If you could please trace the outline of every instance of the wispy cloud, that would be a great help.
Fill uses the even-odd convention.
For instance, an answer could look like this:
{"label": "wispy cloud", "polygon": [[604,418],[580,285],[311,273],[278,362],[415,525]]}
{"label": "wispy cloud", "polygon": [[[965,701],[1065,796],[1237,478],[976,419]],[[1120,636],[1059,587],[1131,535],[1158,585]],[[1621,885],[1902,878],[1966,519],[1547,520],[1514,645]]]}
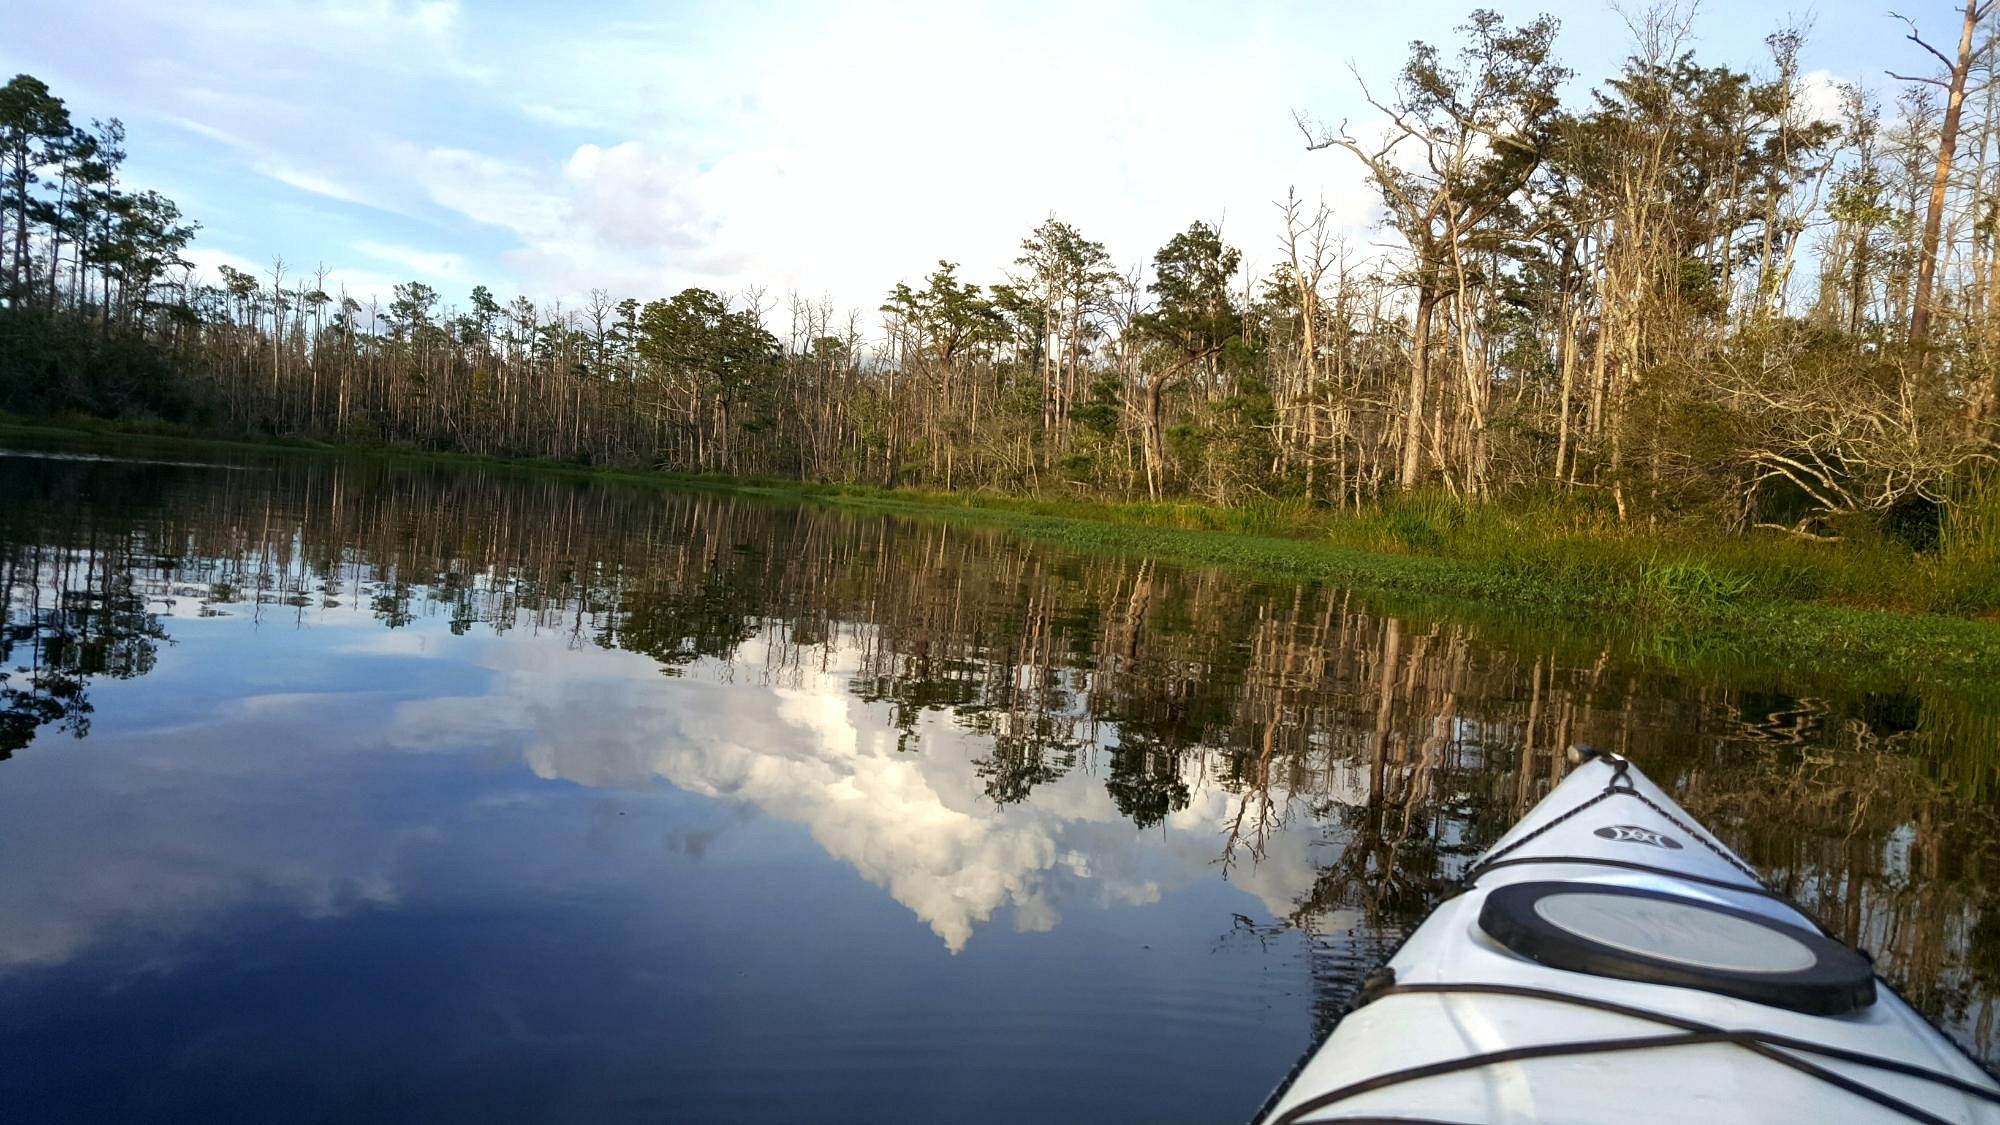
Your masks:
{"label": "wispy cloud", "polygon": [[[320,173],[291,165],[276,157],[261,157],[250,165],[260,174],[299,190],[342,202],[373,206],[378,206],[360,190]],[[395,210],[384,206],[384,210]]]}
{"label": "wispy cloud", "polygon": [[460,254],[362,240],[353,244],[355,250],[368,257],[398,265],[425,277],[465,282],[476,281],[475,275]]}

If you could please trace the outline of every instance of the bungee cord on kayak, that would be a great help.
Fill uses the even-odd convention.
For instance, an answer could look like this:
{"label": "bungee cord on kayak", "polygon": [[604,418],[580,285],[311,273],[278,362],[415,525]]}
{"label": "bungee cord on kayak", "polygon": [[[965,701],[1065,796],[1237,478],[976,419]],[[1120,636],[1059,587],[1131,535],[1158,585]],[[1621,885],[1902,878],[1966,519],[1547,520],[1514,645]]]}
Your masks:
{"label": "bungee cord on kayak", "polygon": [[1457,881],[1461,892],[1476,887],[1476,877],[1494,870],[1527,865],[1582,865],[1667,876],[1685,882],[1768,898],[1804,912],[1803,908],[1786,893],[1762,884],[1751,886],[1733,881],[1683,873],[1666,867],[1613,858],[1572,855],[1554,855],[1510,858],[1485,863]]}
{"label": "bungee cord on kayak", "polygon": [[1315,1097],[1271,1121],[1269,1125],[1294,1125],[1312,1114],[1364,1093],[1438,1075],[1533,1058],[1715,1043],[1738,1045],[1917,1121],[1940,1122],[1948,1120],[1793,1056],[1786,1051],[1817,1053],[1841,1061],[1888,1071],[1944,1086],[1999,1106],[2000,1091],[1926,1068],[1766,1032],[1726,1030],[1668,1014],[1548,990],[1496,984],[1464,983],[1397,985],[1393,983],[1370,990],[1364,1003],[1395,995],[1473,994],[1517,997],[1586,1007],[1674,1027],[1684,1034],[1564,1042],[1470,1056],[1385,1074]]}
{"label": "bungee cord on kayak", "polygon": [[1580,746],[1572,748],[1572,757],[1580,763],[1595,760],[1607,762],[1613,767],[1613,775],[1599,794],[1565,812],[1509,844],[1491,852],[1480,862],[1473,865],[1463,878],[1468,883],[1497,861],[1611,797],[1623,795],[1634,797],[1731,865],[1758,886],[1770,889],[1757,872],[1710,838],[1706,833],[1687,823],[1637,790],[1630,780],[1631,763],[1621,755]]}

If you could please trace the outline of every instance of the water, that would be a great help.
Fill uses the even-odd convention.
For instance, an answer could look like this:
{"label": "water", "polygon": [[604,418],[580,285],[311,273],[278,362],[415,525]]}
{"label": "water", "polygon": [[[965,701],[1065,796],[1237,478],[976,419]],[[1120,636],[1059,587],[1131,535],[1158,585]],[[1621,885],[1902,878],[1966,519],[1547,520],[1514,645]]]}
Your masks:
{"label": "water", "polygon": [[513,475],[294,461],[241,467],[0,456],[0,576],[7,588],[0,726],[0,1103],[24,1120],[1228,1121],[1244,1119],[1464,865],[1556,780],[1571,741],[1622,748],[1842,935],[1871,949],[1916,1004],[1989,1062],[2000,960],[1993,711],[1911,688],[1803,691],[1791,670],[1678,672],[1650,647],[1375,606],[1348,593],[1062,551],[989,532],[748,500]]}

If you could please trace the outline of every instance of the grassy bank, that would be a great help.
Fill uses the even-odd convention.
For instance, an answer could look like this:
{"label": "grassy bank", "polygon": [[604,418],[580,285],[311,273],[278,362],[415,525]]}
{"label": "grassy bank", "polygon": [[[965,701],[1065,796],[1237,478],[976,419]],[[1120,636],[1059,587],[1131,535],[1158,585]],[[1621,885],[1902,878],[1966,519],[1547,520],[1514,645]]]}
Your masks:
{"label": "grassy bank", "polygon": [[154,456],[214,449],[281,455],[374,457],[690,487],[993,527],[1071,549],[1138,554],[1178,564],[1223,567],[1590,630],[1614,630],[1644,654],[1677,664],[1742,663],[1869,681],[1918,679],[1988,693],[2000,685],[2000,491],[1970,501],[1943,527],[1937,549],[1920,553],[1884,537],[1822,543],[1765,533],[1734,537],[1684,528],[1621,527],[1606,513],[1551,497],[1507,507],[1466,505],[1441,497],[1415,497],[1360,513],[1333,513],[1289,502],[1227,509],[1196,505],[1030,499],[608,470],[394,449],[219,441],[98,422],[48,424],[0,418],[0,443],[119,451]]}
{"label": "grassy bank", "polygon": [[[1487,535],[1503,536],[1507,521],[1491,515],[1492,528],[1448,542],[1438,555],[1367,549],[1335,538],[1361,539],[1373,533],[1362,520],[1309,537],[1137,522],[1151,516],[1124,505],[1099,507],[753,483],[738,487],[771,495],[806,496],[847,507],[999,526],[1035,539],[1075,549],[1139,554],[1178,564],[1217,566],[1398,596],[1438,607],[1481,606],[1507,621],[1553,626],[1611,628],[1643,655],[1672,664],[1753,664],[1863,681],[1919,679],[1987,691],[2000,688],[2000,623],[1983,616],[1921,612],[1909,603],[1928,594],[1918,589],[1899,607],[1893,599],[1897,581],[1917,582],[1933,563],[1878,548],[1897,573],[1879,578],[1855,558],[1822,559],[1786,544],[1765,558],[1739,545],[1703,557],[1698,546],[1661,535],[1577,544],[1564,537],[1531,538],[1526,532],[1484,557],[1458,555]],[[1881,593],[1885,605],[1844,604],[1827,596],[1859,590]]]}
{"label": "grassy bank", "polygon": [[[1481,598],[1578,609],[1665,614],[1722,610],[1742,603],[1773,600],[1978,618],[2000,615],[2000,534],[1960,524],[2000,523],[2000,492],[1949,524],[1940,548],[1924,553],[1879,536],[1826,544],[1764,532],[1745,537],[1684,528],[1629,528],[1587,507],[1546,501],[1513,506],[1463,504],[1446,497],[1418,496],[1359,513],[1335,513],[1288,501],[1226,509],[1199,505],[1054,501],[746,480],[734,487],[882,508],[964,512],[1089,540],[1115,540],[1151,550],[1178,541],[1137,532],[1209,532],[1200,562],[1259,565],[1287,573],[1308,571],[1432,593],[1460,590]],[[1071,525],[1107,525],[1109,532]]]}

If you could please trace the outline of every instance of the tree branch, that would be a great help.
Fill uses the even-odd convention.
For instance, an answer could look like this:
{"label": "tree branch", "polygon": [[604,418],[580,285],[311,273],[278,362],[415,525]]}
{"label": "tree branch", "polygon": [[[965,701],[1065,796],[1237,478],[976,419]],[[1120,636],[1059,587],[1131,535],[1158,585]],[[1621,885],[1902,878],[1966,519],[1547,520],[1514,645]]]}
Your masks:
{"label": "tree branch", "polygon": [[1890,15],[1903,22],[1910,28],[1910,32],[1905,38],[1923,48],[1945,65],[1948,71],[1956,70],[1957,63],[1949,58],[1936,48],[1924,41],[1921,37],[1914,21],[1891,10]]}

